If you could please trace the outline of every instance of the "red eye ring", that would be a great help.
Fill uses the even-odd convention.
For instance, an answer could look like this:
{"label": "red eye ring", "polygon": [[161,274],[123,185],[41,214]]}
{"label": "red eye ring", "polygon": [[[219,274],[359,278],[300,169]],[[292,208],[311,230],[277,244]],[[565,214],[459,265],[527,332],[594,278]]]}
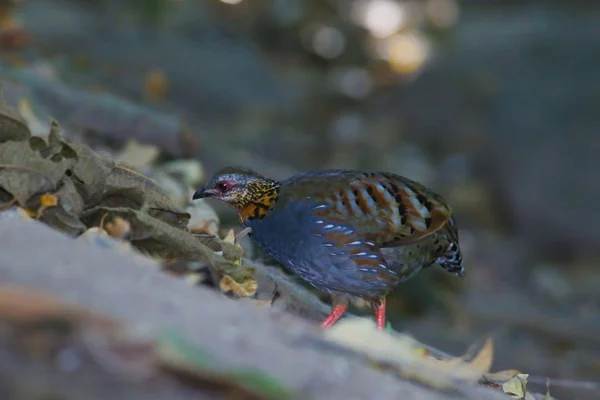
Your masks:
{"label": "red eye ring", "polygon": [[221,192],[223,193],[229,190],[230,189],[230,185],[225,181],[220,181],[216,184],[215,188]]}

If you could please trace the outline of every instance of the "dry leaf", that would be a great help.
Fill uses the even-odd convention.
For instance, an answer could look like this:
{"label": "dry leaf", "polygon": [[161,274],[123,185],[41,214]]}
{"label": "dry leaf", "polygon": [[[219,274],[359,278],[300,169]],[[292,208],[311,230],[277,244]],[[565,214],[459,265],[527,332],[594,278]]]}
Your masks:
{"label": "dry leaf", "polygon": [[475,356],[468,360],[468,354],[472,353],[471,349],[463,356],[455,358],[440,360],[434,359],[441,367],[450,371],[455,368],[459,368],[453,372],[456,373],[465,367],[472,371],[472,373],[467,372],[463,377],[464,377],[470,380],[478,380],[485,374],[489,372],[493,361],[493,343],[492,339],[488,337],[483,346]]}
{"label": "dry leaf", "polygon": [[31,220],[31,217],[26,209],[21,207],[18,207],[17,210],[17,215],[21,218],[25,220]]}
{"label": "dry leaf", "polygon": [[519,374],[514,377],[507,382],[502,385],[502,388],[505,393],[511,397],[519,399],[523,399],[525,398],[528,374]]}
{"label": "dry leaf", "polygon": [[493,356],[493,341],[488,338],[479,352],[468,360],[466,356],[442,360],[437,359],[431,356],[425,346],[421,344],[410,336],[396,333],[392,334],[378,329],[370,319],[360,318],[348,318],[337,323],[323,333],[327,339],[363,353],[369,358],[387,367],[394,367],[400,375],[440,389],[452,387],[457,379],[473,382],[477,382],[490,368]]}
{"label": "dry leaf", "polygon": [[195,159],[178,159],[161,165],[157,167],[158,171],[163,173],[168,176],[172,177],[188,186],[193,187],[200,184],[203,181],[205,173],[202,163]]}
{"label": "dry leaf", "polygon": [[215,236],[218,234],[220,222],[218,216],[212,207],[203,201],[198,201],[187,207],[186,211],[190,214],[190,219],[187,225],[188,230],[193,233],[203,233]]}
{"label": "dry leaf", "polygon": [[504,370],[491,373],[487,373],[483,374],[483,378],[488,381],[498,383],[503,383],[508,381],[522,372],[512,369],[509,370]]}
{"label": "dry leaf", "polygon": [[166,76],[164,72],[160,70],[156,70],[146,73],[145,88],[146,97],[152,102],[157,103],[163,100],[168,88],[168,81]]}
{"label": "dry leaf", "polygon": [[223,239],[223,241],[228,243],[235,244],[235,240],[236,236],[234,231],[233,229],[229,229],[227,233]]}
{"label": "dry leaf", "polygon": [[544,400],[554,400],[550,393],[550,378],[547,378],[546,381],[546,392],[544,396]]}
{"label": "dry leaf", "polygon": [[127,221],[121,217],[117,216],[110,221],[103,224],[102,226],[109,235],[114,238],[123,239],[130,233],[131,229],[131,224]]}
{"label": "dry leaf", "polygon": [[116,163],[123,163],[135,169],[140,169],[149,166],[155,162],[160,153],[158,147],[154,145],[143,144],[131,139],[126,142],[124,147],[119,154],[115,158]]}
{"label": "dry leaf", "polygon": [[33,136],[46,136],[50,128],[49,124],[42,121],[36,116],[32,108],[31,104],[29,100],[25,98],[22,98],[18,100],[17,109],[19,113],[28,126],[30,131]]}
{"label": "dry leaf", "polygon": [[219,284],[220,290],[225,293],[231,292],[235,295],[239,297],[250,297],[254,296],[258,287],[258,283],[254,280],[249,278],[245,279],[241,283],[236,281],[228,275],[224,275]]}

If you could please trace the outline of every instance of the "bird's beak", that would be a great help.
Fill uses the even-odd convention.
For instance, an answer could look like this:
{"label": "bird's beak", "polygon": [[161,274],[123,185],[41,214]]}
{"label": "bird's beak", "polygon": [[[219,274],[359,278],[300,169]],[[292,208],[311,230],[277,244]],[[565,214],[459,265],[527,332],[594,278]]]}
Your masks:
{"label": "bird's beak", "polygon": [[192,199],[194,200],[204,198],[210,197],[214,197],[217,193],[218,192],[214,189],[209,189],[205,187],[207,186],[202,186],[204,187],[199,188],[193,195]]}

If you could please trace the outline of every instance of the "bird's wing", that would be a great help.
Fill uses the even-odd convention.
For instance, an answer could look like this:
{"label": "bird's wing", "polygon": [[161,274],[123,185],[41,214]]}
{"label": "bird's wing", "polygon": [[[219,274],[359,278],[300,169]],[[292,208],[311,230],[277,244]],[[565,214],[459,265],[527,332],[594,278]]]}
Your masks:
{"label": "bird's wing", "polygon": [[410,243],[423,238],[439,230],[451,217],[451,209],[443,198],[421,184],[404,177],[384,172],[363,172],[343,171],[335,175],[331,175],[312,177],[311,181],[298,182],[298,189],[311,188],[312,191],[305,189],[305,194],[314,198],[322,207],[315,209],[315,214],[335,222],[344,223],[351,222],[356,229],[358,236],[368,241],[375,243],[377,247],[388,247]]}

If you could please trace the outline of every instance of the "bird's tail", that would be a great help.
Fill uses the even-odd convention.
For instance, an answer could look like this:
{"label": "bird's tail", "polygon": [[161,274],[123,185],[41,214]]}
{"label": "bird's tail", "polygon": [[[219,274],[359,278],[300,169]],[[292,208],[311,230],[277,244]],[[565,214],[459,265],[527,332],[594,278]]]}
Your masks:
{"label": "bird's tail", "polygon": [[446,246],[446,250],[444,252],[436,261],[443,269],[462,278],[465,278],[465,274],[463,264],[463,260],[462,253],[459,246],[457,242],[451,242]]}

